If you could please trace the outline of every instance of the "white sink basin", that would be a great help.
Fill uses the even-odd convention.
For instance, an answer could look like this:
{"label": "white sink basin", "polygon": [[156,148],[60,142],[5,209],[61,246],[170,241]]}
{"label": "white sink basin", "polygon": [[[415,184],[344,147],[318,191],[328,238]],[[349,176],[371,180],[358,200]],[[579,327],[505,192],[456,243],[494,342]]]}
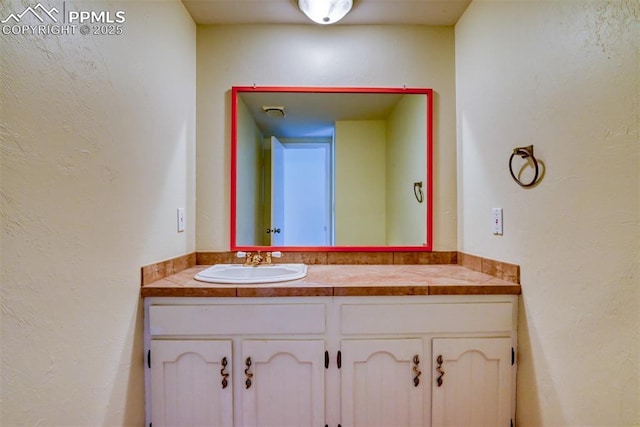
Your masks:
{"label": "white sink basin", "polygon": [[299,279],[307,276],[307,266],[304,264],[286,264],[264,265],[254,267],[250,266],[244,266],[240,264],[216,264],[202,271],[195,275],[196,280],[212,283],[237,284],[274,283]]}

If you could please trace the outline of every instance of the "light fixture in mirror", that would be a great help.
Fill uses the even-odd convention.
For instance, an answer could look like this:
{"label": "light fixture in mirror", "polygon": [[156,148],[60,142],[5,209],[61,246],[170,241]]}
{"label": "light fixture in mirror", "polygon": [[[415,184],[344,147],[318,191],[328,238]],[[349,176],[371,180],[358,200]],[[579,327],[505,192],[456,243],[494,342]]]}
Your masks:
{"label": "light fixture in mirror", "polygon": [[[231,93],[231,250],[263,250],[274,249],[308,251],[430,251],[432,247],[432,197],[433,93],[431,89],[399,88],[250,87],[233,87]],[[266,114],[265,106],[279,106],[287,115]],[[420,183],[422,196],[416,196],[416,183]]]}
{"label": "light fixture in mirror", "polygon": [[303,13],[310,19],[316,23],[325,25],[335,23],[342,19],[352,9],[352,0],[298,0],[298,6]]}

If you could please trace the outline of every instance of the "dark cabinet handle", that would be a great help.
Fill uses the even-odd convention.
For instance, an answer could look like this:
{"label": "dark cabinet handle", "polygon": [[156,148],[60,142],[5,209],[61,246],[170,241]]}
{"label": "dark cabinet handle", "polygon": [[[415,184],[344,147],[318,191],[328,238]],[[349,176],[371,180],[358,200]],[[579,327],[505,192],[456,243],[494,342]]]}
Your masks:
{"label": "dark cabinet handle", "polygon": [[419,385],[420,381],[419,377],[422,373],[419,368],[419,362],[420,364],[419,356],[416,354],[413,358],[414,367],[413,365],[413,371],[415,375],[413,379],[414,385],[416,387]]}
{"label": "dark cabinet handle", "polygon": [[443,369],[442,368],[443,360],[443,356],[439,354],[436,360],[437,364],[436,371],[437,371],[439,375],[436,380],[438,387],[442,386],[443,382],[442,376],[443,377],[445,373]]}
{"label": "dark cabinet handle", "polygon": [[223,357],[221,361],[221,364],[222,368],[220,371],[220,373],[222,377],[222,382],[221,380],[222,388],[224,389],[228,386],[228,382],[227,377],[228,379],[229,375],[226,371],[226,368],[228,364],[227,358]]}
{"label": "dark cabinet handle", "polygon": [[245,363],[246,367],[244,371],[246,379],[245,383],[246,389],[250,388],[252,384],[251,378],[253,377],[253,373],[250,372],[250,368],[252,364],[251,358],[247,356]]}

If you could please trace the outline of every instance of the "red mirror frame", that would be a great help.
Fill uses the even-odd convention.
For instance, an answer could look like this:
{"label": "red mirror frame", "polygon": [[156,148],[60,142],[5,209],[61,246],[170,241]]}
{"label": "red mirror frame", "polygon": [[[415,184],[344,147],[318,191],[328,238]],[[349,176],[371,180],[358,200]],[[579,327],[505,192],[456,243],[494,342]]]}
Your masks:
{"label": "red mirror frame", "polygon": [[[231,164],[230,217],[230,245],[231,251],[273,251],[328,252],[383,252],[404,251],[425,252],[432,251],[433,243],[433,106],[433,89],[411,88],[378,88],[356,87],[304,87],[232,86],[231,91]],[[425,199],[426,207],[426,244],[422,246],[244,246],[239,246],[236,242],[236,221],[237,199],[236,195],[237,177],[237,107],[238,95],[243,92],[283,92],[306,93],[340,93],[421,94],[426,95],[427,105],[427,115],[426,119],[427,129],[426,154],[427,152],[426,167]]]}

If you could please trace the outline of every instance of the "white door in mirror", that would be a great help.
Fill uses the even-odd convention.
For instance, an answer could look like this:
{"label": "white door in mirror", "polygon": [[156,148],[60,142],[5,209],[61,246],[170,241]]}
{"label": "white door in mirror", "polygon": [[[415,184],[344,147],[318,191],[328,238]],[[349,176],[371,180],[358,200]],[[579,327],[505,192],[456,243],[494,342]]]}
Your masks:
{"label": "white door in mirror", "polygon": [[286,264],[251,266],[247,266],[235,264],[217,264],[202,271],[195,275],[195,279],[203,282],[229,284],[248,284],[273,283],[289,281],[304,278],[307,274],[307,266],[304,264]]}

